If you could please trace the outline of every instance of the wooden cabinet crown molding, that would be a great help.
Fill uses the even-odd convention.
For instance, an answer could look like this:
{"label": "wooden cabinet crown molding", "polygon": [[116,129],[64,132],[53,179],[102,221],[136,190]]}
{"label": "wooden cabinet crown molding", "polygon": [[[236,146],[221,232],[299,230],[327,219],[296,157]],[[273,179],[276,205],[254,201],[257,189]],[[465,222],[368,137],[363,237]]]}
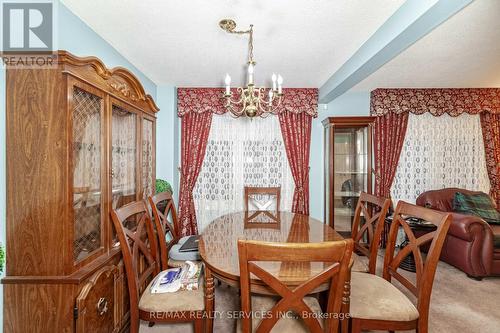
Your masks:
{"label": "wooden cabinet crown molding", "polygon": [[371,123],[375,120],[376,116],[337,116],[333,117],[329,117],[324,119],[322,123],[325,128],[330,126],[339,127],[361,126],[365,126],[367,123],[371,125]]}
{"label": "wooden cabinet crown molding", "polygon": [[[76,56],[67,51],[60,50],[56,52],[57,58],[57,63],[62,66],[68,66],[71,73],[84,78],[94,73],[101,79],[96,82],[101,83],[99,87],[113,94],[118,94],[127,101],[137,105],[140,109],[145,109],[154,115],[159,109],[151,95],[146,93],[144,88],[137,77],[132,72],[125,68],[121,67],[107,68],[99,58],[93,56],[83,57]],[[95,76],[91,81],[96,83]]]}

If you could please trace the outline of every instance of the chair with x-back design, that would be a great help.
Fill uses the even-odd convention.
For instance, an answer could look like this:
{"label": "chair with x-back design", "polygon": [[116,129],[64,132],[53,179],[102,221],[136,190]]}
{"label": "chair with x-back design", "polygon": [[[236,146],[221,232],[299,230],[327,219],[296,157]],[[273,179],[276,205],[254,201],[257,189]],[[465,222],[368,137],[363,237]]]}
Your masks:
{"label": "chair with x-back design", "polygon": [[[240,275],[241,305],[243,315],[237,326],[238,331],[263,333],[268,332],[337,332],[344,288],[348,274],[350,260],[353,248],[353,241],[349,239],[340,241],[317,243],[279,243],[238,240]],[[324,264],[324,270],[296,286],[288,286],[277,277],[264,269],[266,262],[318,262]],[[322,312],[318,300],[313,297],[306,297],[323,284],[328,284],[328,294],[327,313],[331,314],[324,322],[320,320]],[[270,296],[251,296],[250,284],[251,274],[258,278],[274,293],[282,298],[278,300]],[[282,316],[292,310],[301,320],[294,319],[291,315]],[[255,315],[262,310],[265,316]]]}
{"label": "chair with x-back design", "polygon": [[130,303],[130,333],[138,333],[140,319],[151,323],[158,322],[194,322],[195,332],[201,333],[203,324],[202,320],[204,309],[204,296],[203,287],[193,291],[181,291],[170,293],[151,293],[151,283],[159,272],[158,253],[156,249],[156,237],[149,212],[144,201],[136,201],[128,204],[116,210],[112,210],[111,215],[121,248],[127,279]]}
{"label": "chair with x-back design", "polygon": [[[161,192],[148,198],[149,203],[153,214],[155,227],[158,237],[159,250],[161,266],[162,271],[170,267],[177,267],[184,262],[183,261],[188,259],[199,260],[196,256],[192,256],[192,258],[184,258],[178,250],[190,236],[180,237],[177,215],[173,198],[171,193],[167,192]],[[169,256],[173,257],[176,259],[169,258]]]}
{"label": "chair with x-back design", "polygon": [[244,198],[245,220],[246,224],[254,223],[258,223],[264,226],[266,223],[273,224],[279,224],[280,220],[280,211],[281,187],[253,187],[245,186],[244,191]]}
{"label": "chair with x-back design", "polygon": [[[391,204],[390,199],[384,198],[361,192],[355,211],[351,236],[355,244],[355,252],[353,255],[354,265],[353,263],[352,271],[375,273],[377,260],[378,248],[383,230],[385,218]],[[365,257],[358,256],[356,252],[361,254]]]}
{"label": "chair with x-back design", "polygon": [[[415,329],[420,333],[428,333],[428,323],[430,299],[435,274],[443,245],[451,220],[450,214],[421,207],[400,201],[397,206],[389,233],[384,260],[383,278],[372,274],[353,272],[351,276],[351,288],[350,307],[352,332],[357,333],[363,330],[387,330],[394,331]],[[436,230],[424,234],[419,237],[415,235],[406,221],[406,217],[415,217],[429,222],[437,226]],[[415,257],[416,274],[402,273],[398,271],[400,265],[404,258],[411,254]],[[396,252],[396,240],[401,230],[408,239],[407,244]],[[407,289],[415,298],[414,302],[390,282],[393,278],[398,281],[402,288]],[[422,255],[421,246],[427,251],[427,256]]]}

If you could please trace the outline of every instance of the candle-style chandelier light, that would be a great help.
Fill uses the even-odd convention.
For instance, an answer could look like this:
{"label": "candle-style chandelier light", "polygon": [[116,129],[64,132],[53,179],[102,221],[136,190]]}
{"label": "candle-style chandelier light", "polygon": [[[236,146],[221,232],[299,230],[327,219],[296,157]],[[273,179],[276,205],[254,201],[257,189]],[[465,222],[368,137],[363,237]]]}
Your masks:
{"label": "candle-style chandelier light", "polygon": [[253,24],[248,30],[242,31],[235,30],[236,24],[234,20],[228,19],[224,19],[219,22],[220,27],[227,32],[233,34],[249,34],[249,40],[247,79],[247,83],[246,87],[237,87],[234,99],[231,90],[231,77],[227,73],[225,79],[225,90],[223,97],[226,101],[225,105],[229,112],[238,117],[244,115],[251,118],[257,116],[263,116],[276,113],[281,103],[283,94],[282,89],[283,78],[279,75],[273,73],[271,77],[272,81],[272,88],[259,87],[255,87],[254,82],[254,72],[256,63],[253,58]]}

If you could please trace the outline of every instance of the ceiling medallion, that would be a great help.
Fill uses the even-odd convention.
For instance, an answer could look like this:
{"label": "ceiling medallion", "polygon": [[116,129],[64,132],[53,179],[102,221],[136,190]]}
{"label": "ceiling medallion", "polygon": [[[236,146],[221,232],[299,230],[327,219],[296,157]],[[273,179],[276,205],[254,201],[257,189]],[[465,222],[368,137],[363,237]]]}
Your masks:
{"label": "ceiling medallion", "polygon": [[219,26],[224,30],[228,32],[233,32],[236,27],[236,24],[234,20],[228,19],[224,19],[219,22]]}
{"label": "ceiling medallion", "polygon": [[233,99],[233,92],[231,92],[231,77],[227,73],[225,77],[225,90],[223,97],[226,101],[225,107],[230,112],[237,117],[244,115],[251,118],[258,116],[264,117],[270,114],[276,114],[281,103],[283,95],[282,88],[283,78],[279,75],[273,73],[271,77],[272,81],[272,88],[258,87],[254,87],[254,72],[256,63],[253,57],[253,25],[251,24],[248,30],[240,31],[236,30],[236,21],[229,19],[224,19],[219,22],[219,26],[225,31],[232,34],[249,34],[247,72],[247,83],[246,87],[236,87],[237,92]]}

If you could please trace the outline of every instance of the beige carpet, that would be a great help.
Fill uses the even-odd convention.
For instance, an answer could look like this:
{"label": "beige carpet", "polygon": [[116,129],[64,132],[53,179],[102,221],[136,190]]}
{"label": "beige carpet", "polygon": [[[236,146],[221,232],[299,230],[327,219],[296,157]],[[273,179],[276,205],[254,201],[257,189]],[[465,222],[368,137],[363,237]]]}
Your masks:
{"label": "beige carpet", "polygon": [[[430,310],[430,323],[429,328],[431,333],[500,333],[500,278],[486,278],[481,281],[477,281],[467,278],[464,273],[445,263],[440,262],[436,275]],[[239,301],[236,290],[223,285],[216,288],[216,311],[231,311],[239,309]],[[166,325],[159,325],[149,328],[146,322],[141,322],[140,333],[150,333],[169,332],[176,333],[193,332],[192,325],[188,324]],[[214,324],[214,333],[230,333],[235,331],[235,321],[225,318],[217,318]]]}

